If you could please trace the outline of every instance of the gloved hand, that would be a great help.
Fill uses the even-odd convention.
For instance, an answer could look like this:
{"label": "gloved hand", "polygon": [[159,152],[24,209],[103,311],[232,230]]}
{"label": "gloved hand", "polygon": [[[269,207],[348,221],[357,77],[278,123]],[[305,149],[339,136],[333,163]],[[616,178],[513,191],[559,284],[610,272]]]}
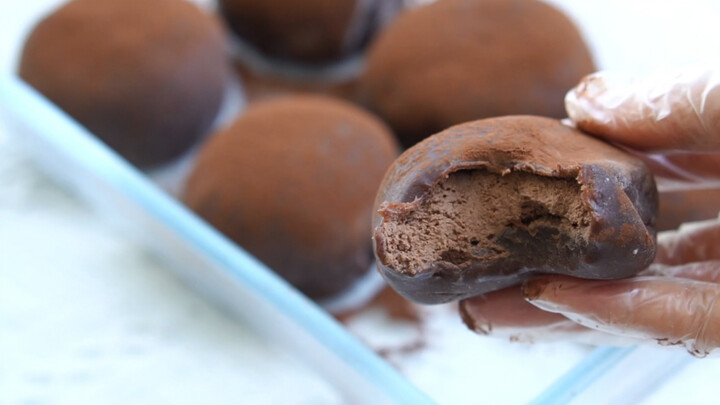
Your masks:
{"label": "gloved hand", "polygon": [[584,78],[578,86],[566,95],[566,109],[570,118],[578,128],[621,146],[643,153],[639,155],[655,170],[660,191],[681,188],[720,188],[720,70],[695,67],[690,67],[678,72],[664,72],[644,78],[630,78],[607,72],[600,72]]}
{"label": "gloved hand", "polygon": [[[476,332],[509,337],[513,340],[535,340],[565,338],[608,344],[623,342],[654,341],[663,345],[683,345],[695,356],[705,356],[720,345],[720,219],[682,225],[678,230],[659,234],[655,264],[635,278],[608,281],[584,280],[562,276],[540,276],[527,281],[521,286],[495,292],[460,302],[460,310],[464,321]],[[647,161],[656,175],[660,191],[696,188],[720,188],[720,70],[688,69],[680,73],[663,74],[635,80],[601,72],[587,77],[566,96],[566,108],[571,120],[578,128],[626,148]]]}

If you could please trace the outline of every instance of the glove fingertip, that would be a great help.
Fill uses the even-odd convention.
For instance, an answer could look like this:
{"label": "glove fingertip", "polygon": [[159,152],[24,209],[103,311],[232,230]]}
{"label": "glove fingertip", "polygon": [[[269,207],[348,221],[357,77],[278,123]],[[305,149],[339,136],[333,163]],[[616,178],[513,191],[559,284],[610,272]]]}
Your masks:
{"label": "glove fingertip", "polygon": [[485,335],[489,335],[492,330],[492,325],[483,317],[479,313],[474,313],[469,309],[467,301],[461,301],[459,305],[459,312],[462,320],[465,325],[471,330],[479,334]]}
{"label": "glove fingertip", "polygon": [[542,278],[536,278],[525,281],[522,285],[521,288],[523,295],[527,301],[534,301],[540,298],[547,287],[550,281]]}

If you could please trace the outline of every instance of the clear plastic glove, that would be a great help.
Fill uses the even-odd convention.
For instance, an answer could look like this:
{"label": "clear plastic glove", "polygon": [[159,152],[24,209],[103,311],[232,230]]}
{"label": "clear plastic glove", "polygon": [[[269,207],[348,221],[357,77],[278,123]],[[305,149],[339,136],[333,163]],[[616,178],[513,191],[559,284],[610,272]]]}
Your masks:
{"label": "clear plastic glove", "polygon": [[569,117],[578,128],[633,151],[647,162],[655,171],[661,191],[682,188],[720,188],[720,70],[697,67],[690,67],[678,72],[665,72],[642,78],[633,78],[607,72],[598,73],[585,77],[578,86],[567,94],[565,102]]}
{"label": "clear plastic glove", "polygon": [[[660,234],[658,238],[658,253],[654,264],[640,275],[629,279],[604,281],[578,279],[561,276],[542,276],[526,281],[522,286],[495,292],[460,302],[460,310],[464,321],[476,332],[525,341],[565,338],[606,344],[631,343],[650,341],[665,345],[683,345],[694,355],[703,357],[720,346],[720,279],[720,219],[683,225],[678,230]],[[626,148],[646,160],[656,173],[661,190],[720,187],[720,70],[689,69],[677,74],[668,74],[634,80],[600,72],[586,78],[566,96],[566,107],[570,117],[577,127]]]}

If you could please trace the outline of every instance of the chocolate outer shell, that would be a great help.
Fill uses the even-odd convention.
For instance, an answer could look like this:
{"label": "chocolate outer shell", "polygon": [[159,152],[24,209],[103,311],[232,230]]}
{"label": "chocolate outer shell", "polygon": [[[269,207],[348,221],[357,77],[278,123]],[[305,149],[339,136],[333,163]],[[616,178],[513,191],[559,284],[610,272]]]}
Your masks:
{"label": "chocolate outer shell", "polygon": [[38,23],[26,41],[19,69],[20,76],[102,140],[134,164],[146,168],[166,163],[186,152],[208,130],[218,113],[231,69],[225,54],[225,41],[220,23],[187,1],[177,0],[72,0]]}
{"label": "chocolate outer shell", "polygon": [[[380,272],[393,287],[406,298],[423,303],[438,303],[463,299],[519,283],[534,273],[555,273],[590,279],[614,279],[632,276],[647,267],[654,260],[658,201],[654,179],[644,163],[603,142],[562,124],[557,120],[531,116],[509,116],[472,122],[452,127],[429,138],[403,153],[388,170],[376,199],[376,214],[373,220],[375,252]],[[440,260],[430,263],[426,268],[410,270],[390,267],[385,252],[385,242],[378,228],[384,219],[394,217],[401,218],[416,209],[428,191],[454,171],[480,169],[499,175],[517,171],[555,178],[576,179],[581,186],[581,197],[590,209],[591,220],[587,245],[574,256],[564,258],[563,263],[553,263],[533,268],[523,267],[521,262],[514,268],[496,268],[490,263],[472,262],[462,267]]]}

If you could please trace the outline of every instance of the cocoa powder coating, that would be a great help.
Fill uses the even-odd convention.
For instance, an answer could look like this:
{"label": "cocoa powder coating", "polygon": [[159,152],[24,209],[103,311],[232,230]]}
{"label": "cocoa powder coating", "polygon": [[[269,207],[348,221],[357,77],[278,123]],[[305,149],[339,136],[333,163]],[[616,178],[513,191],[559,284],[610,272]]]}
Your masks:
{"label": "cocoa powder coating", "polygon": [[224,52],[225,40],[219,23],[188,2],[177,0],[73,0],[40,21],[25,42],[19,69],[20,76],[110,146],[133,163],[144,168],[165,163],[183,154],[208,130],[219,110],[230,68]]}
{"label": "cocoa powder coating", "polygon": [[467,298],[518,283],[535,273],[554,273],[594,279],[611,279],[631,276],[647,267],[654,258],[658,201],[654,180],[648,168],[639,160],[609,145],[551,119],[531,116],[510,116],[472,122],[452,127],[427,139],[407,151],[394,162],[385,177],[377,197],[374,230],[375,251],[379,269],[389,283],[406,298],[423,303],[437,303]]}
{"label": "cocoa powder coating", "polygon": [[361,50],[371,39],[402,7],[402,0],[311,0],[295,1],[219,0],[220,11],[233,31],[241,38],[269,57],[311,64],[320,64],[341,59]]}
{"label": "cocoa powder coating", "polygon": [[347,103],[327,97],[315,96],[287,96],[255,104],[230,127],[210,139],[200,152],[196,165],[188,180],[184,198],[188,206],[303,292],[314,298],[324,298],[340,293],[370,269],[373,260],[370,233],[373,200],[384,173],[397,155],[397,146],[389,130],[373,116]]}
{"label": "cocoa powder coating", "polygon": [[514,114],[529,114],[560,118],[565,117],[564,94],[584,76],[595,70],[590,53],[573,23],[558,10],[538,0],[443,0],[404,13],[374,42],[369,51],[367,68],[361,79],[358,92],[359,100],[387,121],[407,148],[428,136],[452,125],[482,118]]}

